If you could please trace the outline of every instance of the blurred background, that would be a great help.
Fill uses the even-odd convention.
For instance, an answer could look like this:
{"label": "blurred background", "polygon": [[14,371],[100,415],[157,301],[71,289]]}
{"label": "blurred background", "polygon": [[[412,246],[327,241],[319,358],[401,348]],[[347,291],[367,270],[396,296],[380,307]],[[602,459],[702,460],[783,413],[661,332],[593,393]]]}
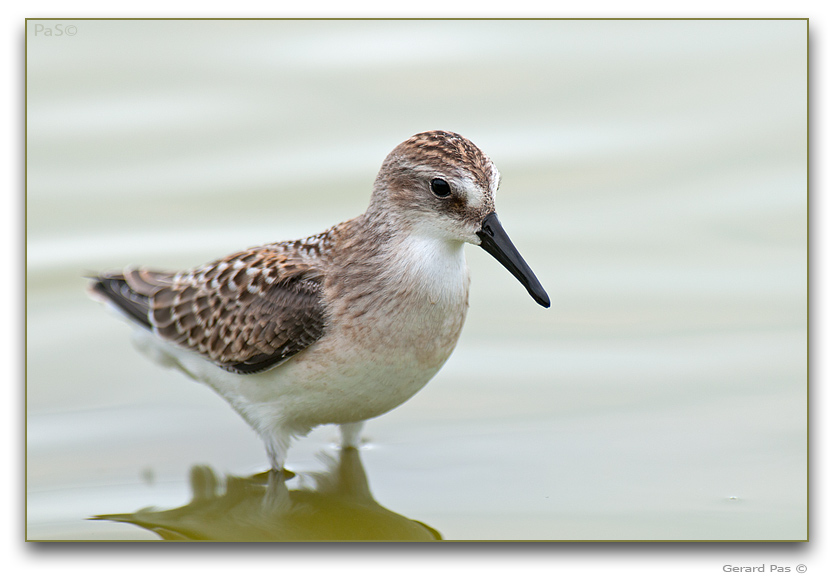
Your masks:
{"label": "blurred background", "polygon": [[[469,317],[456,351],[437,377],[411,401],[367,425],[361,458],[375,502],[452,540],[800,540],[806,538],[807,224],[807,22],[803,20],[305,21],[30,20],[27,24],[27,533],[29,539],[155,539],[155,534],[128,524],[85,520],[96,514],[177,507],[190,501],[189,470],[202,463],[224,474],[250,475],[268,467],[261,442],[218,396],[181,375],[155,366],[131,347],[129,327],[86,297],[84,274],[134,264],[185,269],[245,247],[312,234],[364,212],[375,175],[387,152],[414,133],[432,129],[456,130],[491,156],[504,177],[496,205],[503,224],[549,293],[554,306],[544,311],[486,252],[467,248],[472,277]],[[325,426],[290,449],[291,489],[316,484],[307,474],[328,467],[337,436]]]}

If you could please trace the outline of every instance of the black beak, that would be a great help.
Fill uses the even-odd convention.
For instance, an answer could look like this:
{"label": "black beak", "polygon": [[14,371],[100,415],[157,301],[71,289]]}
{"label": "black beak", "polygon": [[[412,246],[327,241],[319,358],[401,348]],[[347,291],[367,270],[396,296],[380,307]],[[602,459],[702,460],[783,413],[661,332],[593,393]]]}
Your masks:
{"label": "black beak", "polygon": [[536,302],[546,308],[550,306],[549,297],[528,265],[518,252],[498,219],[497,215],[494,211],[483,220],[481,228],[477,233],[481,241],[481,247],[494,257],[511,273],[519,280]]}

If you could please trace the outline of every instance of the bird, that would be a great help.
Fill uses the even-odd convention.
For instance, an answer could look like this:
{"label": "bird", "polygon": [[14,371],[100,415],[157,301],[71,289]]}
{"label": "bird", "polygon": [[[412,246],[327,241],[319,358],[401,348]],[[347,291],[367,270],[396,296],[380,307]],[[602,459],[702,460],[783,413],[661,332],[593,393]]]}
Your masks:
{"label": "bird", "polygon": [[177,369],[220,394],[263,440],[272,471],[282,472],[292,440],[307,435],[315,426],[338,424],[343,448],[357,447],[363,423],[402,404],[424,387],[449,358],[460,336],[469,304],[470,276],[463,249],[466,244],[480,246],[508,270],[543,308],[551,305],[546,292],[505,231],[494,208],[500,175],[493,162],[470,140],[454,132],[438,130],[418,133],[395,147],[385,159],[373,183],[369,206],[363,214],[310,237],[253,247],[188,270],[174,271],[132,266],[89,276],[88,293],[133,324],[135,346],[159,365]]}

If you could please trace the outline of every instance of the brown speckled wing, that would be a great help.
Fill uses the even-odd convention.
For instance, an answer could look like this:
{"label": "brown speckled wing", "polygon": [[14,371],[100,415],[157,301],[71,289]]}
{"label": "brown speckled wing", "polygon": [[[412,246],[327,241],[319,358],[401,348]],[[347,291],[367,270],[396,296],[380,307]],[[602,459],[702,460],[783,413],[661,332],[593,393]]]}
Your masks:
{"label": "brown speckled wing", "polygon": [[326,314],[321,299],[322,273],[299,256],[299,242],[265,246],[240,252],[190,271],[178,273],[157,272],[144,269],[129,269],[120,274],[102,275],[95,279],[92,289],[159,336],[183,347],[198,352],[228,371],[245,374],[259,372],[278,365],[316,342],[324,333]]}

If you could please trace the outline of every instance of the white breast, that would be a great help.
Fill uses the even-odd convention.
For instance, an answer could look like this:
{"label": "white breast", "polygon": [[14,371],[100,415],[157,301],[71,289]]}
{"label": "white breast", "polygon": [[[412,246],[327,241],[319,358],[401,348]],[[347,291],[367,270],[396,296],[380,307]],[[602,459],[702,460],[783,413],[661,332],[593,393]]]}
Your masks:
{"label": "white breast", "polygon": [[408,283],[416,294],[424,293],[432,304],[445,305],[458,308],[467,302],[469,282],[469,273],[462,242],[443,240],[426,236],[411,235],[398,246],[396,262],[391,269],[391,275],[402,284]]}

